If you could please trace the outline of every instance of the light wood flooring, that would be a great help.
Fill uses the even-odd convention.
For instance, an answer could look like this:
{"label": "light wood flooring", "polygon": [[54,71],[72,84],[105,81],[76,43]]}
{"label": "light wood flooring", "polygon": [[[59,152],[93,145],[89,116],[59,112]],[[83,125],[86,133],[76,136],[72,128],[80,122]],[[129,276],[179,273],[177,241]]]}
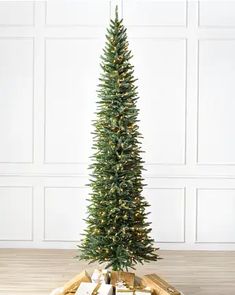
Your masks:
{"label": "light wood flooring", "polygon": [[[25,249],[0,249],[0,295],[48,295],[52,289],[63,285],[65,282],[85,268],[90,272],[95,267],[72,258],[78,253],[72,250],[47,250]],[[180,290],[186,295],[235,295],[235,252],[183,251],[158,251],[163,259],[155,263],[147,264],[143,266],[138,266],[136,273],[139,275],[155,272],[166,279]]]}

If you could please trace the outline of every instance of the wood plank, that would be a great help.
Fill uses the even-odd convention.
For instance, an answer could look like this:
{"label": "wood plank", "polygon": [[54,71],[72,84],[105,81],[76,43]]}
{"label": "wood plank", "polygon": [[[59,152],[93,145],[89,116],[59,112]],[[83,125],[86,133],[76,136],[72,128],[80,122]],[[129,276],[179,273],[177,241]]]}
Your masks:
{"label": "wood plank", "polygon": [[[91,273],[96,265],[89,265],[83,261],[79,261],[73,258],[78,252],[71,250],[56,250],[26,249],[0,249],[0,294],[5,295],[48,295],[51,290],[62,285],[84,269]],[[160,255],[163,259],[157,262],[152,263],[137,267],[136,274],[140,276],[154,272],[158,274],[186,295],[235,295],[235,252],[211,251],[159,251]]]}

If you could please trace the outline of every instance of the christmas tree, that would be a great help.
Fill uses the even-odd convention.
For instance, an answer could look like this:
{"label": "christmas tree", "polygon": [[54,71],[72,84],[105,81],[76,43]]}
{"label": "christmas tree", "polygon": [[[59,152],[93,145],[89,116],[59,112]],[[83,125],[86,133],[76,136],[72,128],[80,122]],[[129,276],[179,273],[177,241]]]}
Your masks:
{"label": "christmas tree", "polygon": [[150,224],[147,220],[146,208],[148,204],[142,195],[143,186],[142,179],[143,162],[141,156],[140,141],[141,135],[138,129],[138,111],[136,104],[138,96],[133,67],[130,63],[132,56],[131,52],[128,48],[128,44],[126,30],[123,25],[123,21],[119,19],[116,7],[116,18],[110,22],[110,26],[107,30],[105,47],[103,51],[101,66],[102,70],[98,92],[99,99],[98,104],[97,118],[95,122],[94,142],[93,147],[95,151],[91,167],[92,173],[90,182],[91,194],[90,203],[88,207],[87,227],[80,247],[81,253],[80,258],[93,262],[106,263],[106,268],[110,267],[114,270],[122,270],[134,267],[138,263],[158,260],[158,256],[153,245],[153,240],[149,235],[151,231]]}

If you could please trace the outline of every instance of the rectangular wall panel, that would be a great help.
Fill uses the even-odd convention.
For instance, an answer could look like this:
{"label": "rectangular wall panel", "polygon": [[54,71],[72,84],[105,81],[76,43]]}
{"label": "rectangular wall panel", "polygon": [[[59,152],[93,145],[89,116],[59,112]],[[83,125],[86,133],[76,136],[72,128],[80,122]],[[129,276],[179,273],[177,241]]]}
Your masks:
{"label": "rectangular wall panel", "polygon": [[151,207],[147,208],[147,211],[152,213],[148,216],[151,223],[152,221],[152,235],[155,241],[160,243],[164,242],[169,243],[183,243],[185,240],[185,193],[184,189],[172,188],[158,188],[154,189],[145,189],[144,194]]}
{"label": "rectangular wall panel", "polygon": [[199,43],[199,67],[198,112],[198,163],[219,164],[235,164],[235,131],[234,127],[235,121],[234,111],[235,107],[235,102],[234,98],[235,94],[235,85],[234,81],[235,71],[235,40],[201,40]]}
{"label": "rectangular wall panel", "polygon": [[33,158],[33,79],[34,63],[33,59],[34,53],[33,39],[29,38],[0,38],[0,79],[1,83],[0,92],[0,136],[1,140],[0,149],[0,162],[32,162]]}
{"label": "rectangular wall panel", "polygon": [[86,217],[87,205],[88,205],[86,199],[88,195],[87,189],[83,188],[73,187],[50,187],[45,188],[44,203],[44,237],[45,241],[79,241],[81,238],[81,234],[85,227],[85,223],[83,219]]}
{"label": "rectangular wall panel", "polygon": [[0,1],[0,27],[1,25],[12,26],[33,25],[34,23],[34,2],[32,1]]}
{"label": "rectangular wall panel", "polygon": [[33,215],[32,208],[33,198],[32,187],[0,187],[0,240],[16,240],[27,241],[32,240],[33,236],[33,227],[32,229]]}
{"label": "rectangular wall panel", "polygon": [[140,39],[131,40],[131,48],[134,53],[133,63],[135,66],[135,76],[139,79],[136,84],[139,86],[139,92],[140,98],[137,106],[140,108],[141,130],[144,136],[143,143],[143,148],[146,152],[143,156],[148,164],[184,164],[185,160],[185,131],[186,83],[186,40]]}
{"label": "rectangular wall panel", "polygon": [[196,241],[204,243],[235,243],[235,216],[234,212],[235,208],[235,189],[199,189],[197,196],[197,222]]}
{"label": "rectangular wall panel", "polygon": [[88,162],[88,158],[91,154],[91,120],[96,107],[95,102],[97,99],[96,86],[98,83],[99,61],[99,56],[101,52],[99,40],[94,39],[52,39],[46,41],[46,77],[45,84],[46,89],[45,106],[46,110],[45,119],[45,162],[51,162],[74,163]]}
{"label": "rectangular wall panel", "polygon": [[110,0],[103,0],[95,1],[89,0],[63,1],[51,0],[46,2],[46,25],[64,25],[69,26],[67,25],[76,26],[95,26],[106,25],[109,19],[110,7]]}
{"label": "rectangular wall panel", "polygon": [[187,8],[186,1],[180,0],[182,1],[175,1],[143,0],[133,1],[129,0],[125,0],[123,3],[124,18],[127,25],[146,26],[186,26],[187,16]]}
{"label": "rectangular wall panel", "polygon": [[230,1],[223,0],[217,1],[219,0],[201,0],[203,1],[199,1],[199,24],[200,26],[211,27],[234,27],[235,25],[235,2],[230,0]]}

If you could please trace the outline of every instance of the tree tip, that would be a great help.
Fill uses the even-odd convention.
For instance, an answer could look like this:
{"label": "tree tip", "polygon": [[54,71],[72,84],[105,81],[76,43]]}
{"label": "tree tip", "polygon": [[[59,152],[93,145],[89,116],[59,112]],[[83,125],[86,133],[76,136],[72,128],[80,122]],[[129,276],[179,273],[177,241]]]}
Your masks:
{"label": "tree tip", "polygon": [[115,10],[115,18],[118,19],[118,5],[116,5]]}

